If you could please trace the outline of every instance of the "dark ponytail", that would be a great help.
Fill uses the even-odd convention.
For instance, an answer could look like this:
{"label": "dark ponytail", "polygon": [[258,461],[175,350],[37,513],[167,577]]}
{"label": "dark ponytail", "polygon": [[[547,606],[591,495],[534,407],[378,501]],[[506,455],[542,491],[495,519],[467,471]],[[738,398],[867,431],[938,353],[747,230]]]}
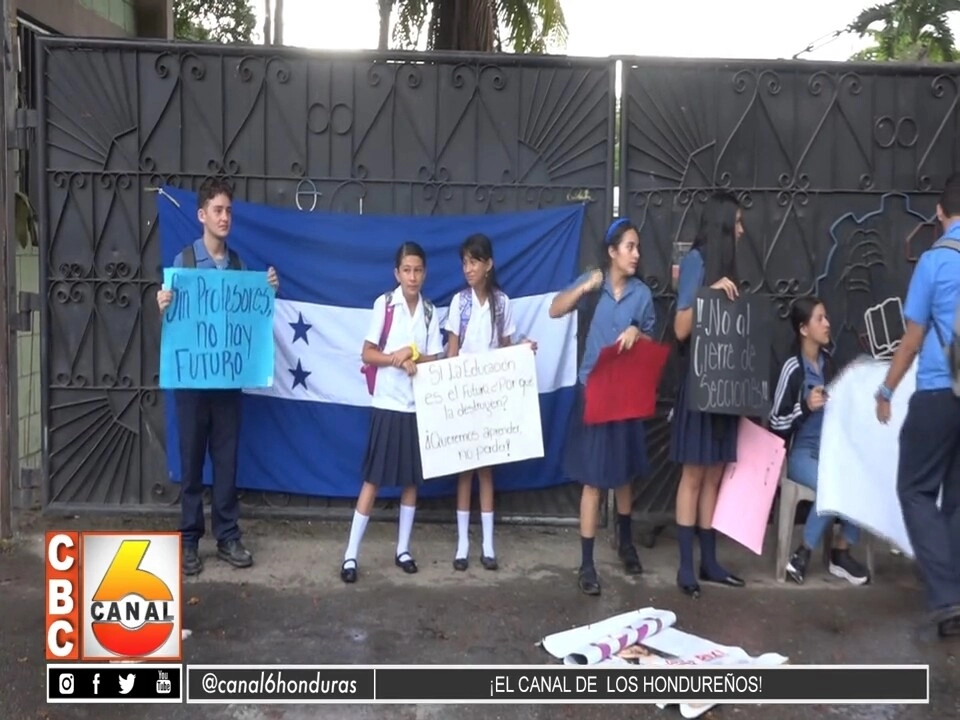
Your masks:
{"label": "dark ponytail", "polygon": [[422,246],[415,242],[408,241],[401,244],[396,253],[395,262],[395,268],[399,270],[404,258],[408,256],[415,256],[420,258],[426,267],[426,254]]}
{"label": "dark ponytail", "polygon": [[793,343],[793,349],[795,354],[799,354],[802,347],[802,342],[801,329],[811,321],[814,311],[818,305],[823,304],[821,299],[815,296],[804,296],[796,299],[791,305],[789,319],[794,334]]}

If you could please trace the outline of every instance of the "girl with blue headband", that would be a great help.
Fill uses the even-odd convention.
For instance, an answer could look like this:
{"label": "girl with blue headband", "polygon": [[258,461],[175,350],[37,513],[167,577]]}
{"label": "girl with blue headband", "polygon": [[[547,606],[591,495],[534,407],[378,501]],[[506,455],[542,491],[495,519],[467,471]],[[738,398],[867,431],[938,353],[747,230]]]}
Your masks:
{"label": "girl with blue headband", "polygon": [[549,311],[551,318],[559,318],[575,310],[587,311],[592,297],[596,304],[586,337],[584,354],[579,368],[576,399],[565,450],[565,476],[582,484],[580,523],[582,557],[578,578],[580,590],[589,595],[600,595],[601,588],[593,557],[593,551],[601,494],[611,489],[615,490],[619,536],[619,556],[628,574],[640,574],[642,568],[631,532],[632,481],[647,474],[647,461],[644,423],[640,419],[585,425],[583,418],[585,406],[584,391],[587,380],[603,348],[615,344],[623,351],[628,350],[641,338],[649,338],[654,329],[656,318],[651,289],[635,275],[640,260],[638,228],[626,218],[619,218],[608,227],[604,240],[607,267],[605,272],[598,269],[584,273],[567,289],[554,298]]}

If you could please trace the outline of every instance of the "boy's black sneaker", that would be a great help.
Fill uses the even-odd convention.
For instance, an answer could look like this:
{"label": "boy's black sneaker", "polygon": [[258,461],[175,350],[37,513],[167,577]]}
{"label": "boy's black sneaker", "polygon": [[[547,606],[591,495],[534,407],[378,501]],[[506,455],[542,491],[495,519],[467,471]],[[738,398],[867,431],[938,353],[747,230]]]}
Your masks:
{"label": "boy's black sneaker", "polygon": [[810,559],[811,551],[802,545],[793,553],[786,567],[786,573],[788,577],[799,585],[804,584],[805,575]]}
{"label": "boy's black sneaker", "polygon": [[864,566],[851,556],[849,550],[841,550],[833,549],[830,555],[829,572],[835,576],[845,579],[853,585],[861,585],[866,584],[869,580],[869,574]]}
{"label": "boy's black sneaker", "polygon": [[203,564],[198,552],[198,547],[186,546],[182,550],[182,571],[184,575],[191,576],[199,574],[203,568]]}
{"label": "boy's black sneaker", "polygon": [[232,540],[224,543],[219,543],[217,552],[218,558],[227,562],[237,568],[245,568],[250,567],[253,563],[253,558],[251,554],[243,545],[239,540]]}

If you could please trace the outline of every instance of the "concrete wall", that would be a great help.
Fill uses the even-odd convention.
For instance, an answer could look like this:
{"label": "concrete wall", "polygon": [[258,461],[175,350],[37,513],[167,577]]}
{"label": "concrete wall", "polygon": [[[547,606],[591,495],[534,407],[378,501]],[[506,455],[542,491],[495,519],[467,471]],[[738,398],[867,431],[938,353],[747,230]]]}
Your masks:
{"label": "concrete wall", "polygon": [[[41,392],[40,369],[40,320],[39,313],[34,313],[32,331],[18,333],[17,341],[18,357],[18,401],[20,466],[37,469],[41,468],[41,413],[40,400]],[[17,255],[17,282],[19,291],[28,292],[39,292],[39,256],[37,247],[22,248],[18,244]]]}
{"label": "concrete wall", "polygon": [[172,38],[172,0],[17,0],[18,12],[37,22],[61,34],[86,37],[129,37]]}

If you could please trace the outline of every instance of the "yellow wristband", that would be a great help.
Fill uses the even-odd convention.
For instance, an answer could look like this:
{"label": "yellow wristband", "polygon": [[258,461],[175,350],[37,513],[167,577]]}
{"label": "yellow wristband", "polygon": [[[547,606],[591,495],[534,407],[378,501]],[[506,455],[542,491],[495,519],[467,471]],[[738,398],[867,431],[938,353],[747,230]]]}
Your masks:
{"label": "yellow wristband", "polygon": [[420,358],[420,354],[415,344],[416,343],[411,343],[410,347],[412,354],[411,360],[415,362]]}

